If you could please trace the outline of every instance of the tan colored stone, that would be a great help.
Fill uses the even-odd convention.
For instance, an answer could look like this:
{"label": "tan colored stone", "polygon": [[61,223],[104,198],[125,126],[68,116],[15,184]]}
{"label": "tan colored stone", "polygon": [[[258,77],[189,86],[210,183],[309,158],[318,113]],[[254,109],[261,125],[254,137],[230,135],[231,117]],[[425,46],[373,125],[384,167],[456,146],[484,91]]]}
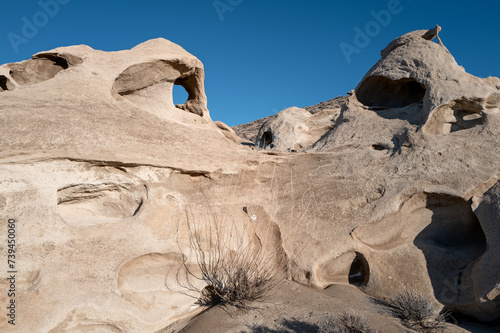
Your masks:
{"label": "tan colored stone", "polygon": [[[485,320],[498,318],[498,213],[498,186],[500,158],[499,78],[480,79],[467,74],[441,45],[418,36],[391,50],[367,73],[352,95],[342,100],[341,106],[313,114],[298,108],[286,110],[269,121],[277,150],[249,149],[226,125],[210,120],[203,85],[203,67],[200,61],[177,45],[161,39],[146,42],[130,50],[107,53],[79,45],[40,53],[26,63],[0,65],[0,142],[0,207],[3,219],[16,219],[19,271],[17,276],[18,332],[70,332],[79,331],[130,332],[160,332],[169,327],[203,327],[203,319],[219,329],[222,316],[211,310],[191,321],[203,309],[193,304],[206,284],[200,277],[197,255],[219,248],[211,242],[215,234],[230,258],[243,248],[262,245],[269,265],[282,272],[280,254],[286,254],[289,281],[271,297],[276,307],[265,309],[265,325],[289,311],[307,322],[318,319],[326,304],[343,295],[353,302],[352,309],[365,312],[376,328],[403,329],[397,321],[377,314],[377,306],[369,305],[363,293],[384,299],[403,289],[416,289],[440,306]],[[172,84],[182,84],[192,93],[184,107],[174,107],[171,96]],[[227,319],[228,329],[241,329],[241,324]],[[0,330],[8,327],[4,311],[0,316]],[[194,229],[203,240],[198,247],[193,242]],[[245,313],[245,324],[260,311]],[[306,149],[290,154],[297,143]],[[7,235],[6,223],[1,223],[0,234]],[[310,320],[298,315],[315,311]],[[0,304],[8,300],[6,293],[0,293]]]}

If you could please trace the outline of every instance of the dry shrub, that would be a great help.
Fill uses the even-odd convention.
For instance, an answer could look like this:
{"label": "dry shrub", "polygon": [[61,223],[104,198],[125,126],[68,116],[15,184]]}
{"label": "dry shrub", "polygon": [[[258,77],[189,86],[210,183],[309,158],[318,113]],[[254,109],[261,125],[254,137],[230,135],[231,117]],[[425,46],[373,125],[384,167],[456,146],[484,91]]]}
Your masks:
{"label": "dry shrub", "polygon": [[387,303],[395,317],[399,318],[405,326],[420,332],[436,332],[440,331],[444,328],[447,316],[446,314],[441,314],[430,300],[422,294],[412,290],[405,289],[404,291],[389,299]]}
{"label": "dry shrub", "polygon": [[[295,201],[292,181],[287,196],[295,203],[288,211],[291,218],[287,218],[285,224],[278,226],[274,221],[282,201],[284,187],[274,183],[275,176],[273,171],[270,191],[266,207],[259,206],[237,207],[238,197],[246,197],[245,193],[236,193],[246,189],[239,188],[239,179],[234,182],[235,193],[228,193],[228,204],[216,206],[210,203],[209,196],[200,191],[197,198],[186,199],[186,219],[178,224],[177,243],[183,256],[183,264],[176,269],[172,267],[165,280],[168,289],[191,296],[197,295],[197,304],[211,306],[220,303],[229,304],[239,308],[252,301],[259,300],[270,294],[289,277],[296,273],[291,264],[309,243],[295,237],[299,229],[303,229],[303,222],[308,219],[309,231],[314,232],[316,226],[314,212],[316,201],[313,193],[306,191]],[[282,227],[293,237],[284,240],[281,233]],[[290,253],[285,252],[285,248],[289,249]],[[264,201],[260,197],[258,202]]]}
{"label": "dry shrub", "polygon": [[328,315],[324,320],[319,326],[318,333],[376,333],[379,332],[375,330],[369,325],[364,317],[350,313],[344,313],[336,317]]}
{"label": "dry shrub", "polygon": [[[263,241],[258,236],[255,230],[247,230],[253,226],[248,221],[243,231],[237,232],[237,226],[230,225],[229,230],[225,229],[221,230],[221,226],[216,221],[205,227],[205,235],[201,233],[188,217],[188,223],[191,247],[194,251],[200,274],[196,275],[188,268],[186,272],[205,282],[206,286],[202,291],[197,303],[210,306],[223,302],[238,307],[244,307],[245,302],[261,299],[285,279],[284,271],[286,266],[286,257],[283,251],[279,248]],[[227,223],[222,225],[227,228]]]}

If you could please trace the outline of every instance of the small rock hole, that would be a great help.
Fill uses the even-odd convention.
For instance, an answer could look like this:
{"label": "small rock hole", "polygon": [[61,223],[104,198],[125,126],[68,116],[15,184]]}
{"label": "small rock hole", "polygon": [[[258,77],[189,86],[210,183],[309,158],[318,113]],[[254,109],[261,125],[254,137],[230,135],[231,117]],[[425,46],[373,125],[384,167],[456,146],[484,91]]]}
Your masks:
{"label": "small rock hole", "polygon": [[377,151],[382,151],[387,149],[383,146],[379,144],[374,144],[373,146],[372,144],[372,149],[376,150]]}
{"label": "small rock hole", "polygon": [[265,147],[266,146],[271,145],[273,141],[273,137],[271,132],[269,131],[265,131],[262,136],[261,141]]}
{"label": "small rock hole", "polygon": [[356,256],[351,265],[349,273],[349,283],[359,287],[362,287],[367,285],[369,278],[369,266],[367,261],[364,256],[360,253],[356,252]]}

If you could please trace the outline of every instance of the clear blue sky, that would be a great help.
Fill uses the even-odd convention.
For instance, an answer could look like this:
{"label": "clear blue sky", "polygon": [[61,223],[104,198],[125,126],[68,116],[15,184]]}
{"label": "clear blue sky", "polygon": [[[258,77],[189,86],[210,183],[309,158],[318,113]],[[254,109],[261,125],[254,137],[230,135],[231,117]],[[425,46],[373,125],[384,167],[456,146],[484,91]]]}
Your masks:
{"label": "clear blue sky", "polygon": [[[499,25],[500,1],[494,0],[465,1],[389,0],[330,1],[308,0],[135,0],[66,0],[16,1],[0,0],[2,11],[2,32],[0,36],[0,64],[28,59],[35,53],[61,46],[86,44],[96,49],[108,51],[128,49],[149,39],[163,37],[180,45],[204,62],[206,74],[205,83],[211,117],[233,126],[270,115],[290,106],[308,106],[341,95],[354,88],[363,76],[379,59],[379,52],[394,38],[412,30],[433,28],[436,23],[442,26],[441,38],[458,62],[470,73],[480,77],[500,76],[500,29]],[[347,44],[357,49],[346,58],[341,46]],[[177,86],[174,97],[178,104],[186,97]],[[26,21],[39,26],[35,32],[22,29]],[[43,4],[58,1],[58,12],[54,13],[54,6],[44,8]],[[368,38],[356,40],[357,30],[366,33],[368,28]],[[13,44],[14,35],[24,38],[21,43],[17,38]]]}

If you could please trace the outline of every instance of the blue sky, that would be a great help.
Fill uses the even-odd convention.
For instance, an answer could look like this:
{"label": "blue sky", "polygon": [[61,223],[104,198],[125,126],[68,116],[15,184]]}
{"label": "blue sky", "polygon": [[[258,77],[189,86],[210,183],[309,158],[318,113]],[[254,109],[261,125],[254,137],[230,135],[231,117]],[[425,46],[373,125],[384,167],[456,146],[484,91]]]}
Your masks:
{"label": "blue sky", "polygon": [[[312,0],[144,0],[140,1],[116,0],[67,0],[13,1],[1,0],[3,31],[0,35],[0,64],[28,59],[35,53],[61,46],[86,44],[96,49],[112,51],[130,48],[149,39],[163,37],[180,45],[204,63],[206,75],[205,85],[210,113],[213,120],[220,120],[231,126],[247,122],[273,114],[287,107],[312,105],[346,93],[355,87],[364,75],[380,58],[380,51],[394,38],[412,30],[433,28],[437,23],[443,27],[440,37],[459,63],[470,73],[479,77],[500,76],[500,29],[498,25],[500,1],[494,0],[465,1],[391,0],[328,1]],[[176,87],[174,101],[181,104],[186,97],[181,87]],[[34,24],[37,31],[22,30],[26,22]]]}

